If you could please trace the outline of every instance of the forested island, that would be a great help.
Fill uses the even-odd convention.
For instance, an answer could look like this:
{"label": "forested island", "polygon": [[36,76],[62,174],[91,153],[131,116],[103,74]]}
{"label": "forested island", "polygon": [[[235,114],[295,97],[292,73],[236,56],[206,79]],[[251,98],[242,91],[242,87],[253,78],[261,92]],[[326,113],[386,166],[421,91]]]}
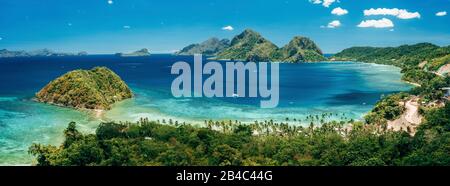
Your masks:
{"label": "forested island", "polygon": [[[250,124],[244,124],[239,121],[205,121],[204,125],[198,126],[171,120],[152,121],[145,118],[136,123],[125,122],[121,123],[108,122],[100,124],[95,134],[81,134],[76,127],[76,123],[71,122],[64,132],[65,140],[61,146],[34,144],[29,148],[29,153],[36,157],[36,164],[45,166],[68,165],[105,165],[109,166],[142,165],[148,166],[161,165],[167,166],[210,165],[245,165],[249,166],[268,165],[296,165],[369,166],[430,165],[450,165],[450,106],[448,102],[448,96],[443,88],[450,86],[450,77],[445,73],[435,71],[448,64],[449,47],[441,47],[426,43],[385,48],[361,47],[347,49],[331,57],[332,60],[347,60],[394,65],[402,68],[404,80],[418,85],[410,91],[389,95],[381,99],[362,121],[344,121],[324,122],[334,114],[328,113],[308,117],[309,126],[305,127],[294,125],[300,121],[289,117],[282,121],[256,121]],[[269,48],[276,49],[265,40],[258,40],[256,47],[251,47],[241,55],[249,58],[251,52]],[[234,39],[235,46],[239,45],[239,38],[256,38],[254,33],[247,33]],[[300,37],[298,42],[294,42],[288,51],[295,51],[298,44],[304,42]],[[221,53],[234,53],[234,47]],[[312,48],[307,51],[319,52]]]}
{"label": "forested island", "polygon": [[131,91],[119,76],[109,69],[105,67],[97,67],[90,70],[75,70],[67,73],[49,83],[36,94],[36,101],[67,107],[70,107],[80,109],[93,109],[106,110],[110,109],[112,104],[119,101],[130,98],[133,96]]}
{"label": "forested island", "polygon": [[140,57],[149,56],[151,55],[148,49],[144,48],[142,49],[134,52],[128,53],[117,53],[116,56],[125,57]]}
{"label": "forested island", "polygon": [[175,53],[177,55],[188,55],[201,54],[209,56],[213,56],[216,55],[221,52],[230,45],[230,41],[228,39],[224,39],[220,40],[217,38],[213,37],[201,43],[197,44],[192,44]]}

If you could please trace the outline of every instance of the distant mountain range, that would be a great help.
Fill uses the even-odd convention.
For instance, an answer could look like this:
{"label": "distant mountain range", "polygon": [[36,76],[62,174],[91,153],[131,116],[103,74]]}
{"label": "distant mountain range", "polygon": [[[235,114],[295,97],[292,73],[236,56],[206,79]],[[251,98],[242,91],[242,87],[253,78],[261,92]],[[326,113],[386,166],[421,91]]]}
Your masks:
{"label": "distant mountain range", "polygon": [[264,61],[297,62],[310,62],[327,60],[318,46],[313,41],[308,38],[299,36],[294,37],[288,44],[281,48],[280,48],[268,40],[263,37],[258,33],[250,29],[247,29],[232,39],[230,44],[227,39],[221,40],[216,38],[212,38],[202,43],[189,45],[176,54],[181,55],[203,54],[216,56],[215,58],[219,60],[224,60],[255,61],[257,62]]}
{"label": "distant mountain range", "polygon": [[1,49],[3,50],[0,50],[0,58],[13,57],[25,57],[44,56],[80,56],[87,55],[87,52],[71,53],[61,53],[52,51],[48,49],[44,49],[33,51],[26,51],[22,50],[18,51],[10,51],[5,49]]}

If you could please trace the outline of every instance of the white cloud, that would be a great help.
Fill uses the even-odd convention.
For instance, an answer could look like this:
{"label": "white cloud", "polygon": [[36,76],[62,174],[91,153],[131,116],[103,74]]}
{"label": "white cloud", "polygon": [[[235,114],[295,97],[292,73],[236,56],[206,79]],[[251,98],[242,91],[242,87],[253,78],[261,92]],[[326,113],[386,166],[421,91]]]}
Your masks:
{"label": "white cloud", "polygon": [[232,31],[235,29],[231,26],[224,26],[226,27],[222,27],[222,30]]}
{"label": "white cloud", "polygon": [[335,0],[323,0],[323,4],[321,4],[325,7],[328,7],[335,2],[337,1]]}
{"label": "white cloud", "polygon": [[408,11],[404,9],[392,8],[394,9],[382,8],[376,8],[378,9],[370,8],[372,9],[364,10],[364,14],[365,16],[380,15],[388,15],[395,16],[398,18],[403,19],[407,19],[420,18],[420,13],[418,12],[408,12]]}
{"label": "white cloud", "polygon": [[323,6],[328,8],[330,5],[336,2],[340,2],[337,0],[309,0],[311,3],[316,4],[322,4]]}
{"label": "white cloud", "polygon": [[445,11],[440,11],[442,12],[438,12],[437,11],[436,16],[446,16],[447,14],[447,12]]}
{"label": "white cloud", "polygon": [[341,24],[339,20],[335,20],[333,21],[329,23],[328,22],[327,28],[336,28],[341,26]]}
{"label": "white cloud", "polygon": [[392,32],[396,30],[394,29],[390,29],[391,30],[388,30]]}
{"label": "white cloud", "polygon": [[340,8],[342,7],[336,7],[338,8],[334,8],[331,12],[332,14],[340,16],[343,15],[348,14],[348,11],[345,9]]}
{"label": "white cloud", "polygon": [[310,0],[311,3],[316,4],[320,4],[323,2],[320,0]]}
{"label": "white cloud", "polygon": [[366,28],[370,27],[375,28],[390,28],[394,27],[394,26],[393,22],[389,19],[385,18],[383,18],[379,20],[369,20],[363,21],[358,25],[357,26],[362,28]]}
{"label": "white cloud", "polygon": [[407,19],[420,18],[421,16],[419,12],[413,12],[415,13],[408,12],[405,10],[400,10],[400,12],[398,16],[397,17],[401,19]]}
{"label": "white cloud", "polygon": [[125,29],[130,29],[132,27],[130,26],[126,25],[122,27]]}
{"label": "white cloud", "polygon": [[113,0],[108,0],[108,2],[107,0],[108,4],[113,4]]}

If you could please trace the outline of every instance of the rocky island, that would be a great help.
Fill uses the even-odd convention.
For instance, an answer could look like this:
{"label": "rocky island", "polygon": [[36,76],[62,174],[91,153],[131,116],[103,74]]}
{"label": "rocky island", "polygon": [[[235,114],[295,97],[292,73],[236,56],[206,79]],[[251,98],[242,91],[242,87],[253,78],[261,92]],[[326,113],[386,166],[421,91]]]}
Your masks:
{"label": "rocky island", "polygon": [[323,56],[323,54],[321,50],[315,43],[315,42],[310,39],[306,37],[298,36],[296,36],[286,45],[279,50],[281,59],[277,59],[279,60],[287,62],[307,62],[324,61],[328,60]]}
{"label": "rocky island", "polygon": [[222,52],[217,55],[217,59],[226,59],[244,61],[274,61],[275,58],[278,58],[277,54],[278,47],[274,44],[268,40],[264,38],[258,33],[249,29],[247,29],[232,39],[230,47],[226,49]]}
{"label": "rocky island", "polygon": [[323,61],[328,60],[324,57],[320,48],[310,39],[306,37],[298,36],[294,37],[288,44],[280,48],[268,40],[263,37],[258,33],[250,29],[247,29],[240,34],[234,37],[228,45],[225,40],[211,39],[200,44],[196,44],[190,45],[182,49],[178,54],[191,55],[197,53],[197,54],[212,55],[217,56],[213,59],[224,60],[252,61],[257,62],[288,62],[292,63],[303,62],[310,62]]}
{"label": "rocky island", "polygon": [[82,109],[88,109],[109,110],[112,104],[125,99],[131,98],[133,95],[130,89],[119,76],[109,69],[105,67],[97,67],[90,70],[76,70],[69,72],[58,78],[52,81],[39,91],[36,95],[36,100],[40,102],[61,106]]}
{"label": "rocky island", "polygon": [[118,53],[115,55],[122,57],[136,57],[149,56],[151,55],[148,49],[144,48],[143,49],[130,53]]}
{"label": "rocky island", "polygon": [[197,44],[192,44],[175,53],[177,55],[188,55],[201,54],[210,56],[215,55],[216,55],[226,49],[230,45],[230,41],[228,39],[224,39],[220,40],[217,38],[213,37],[201,43]]}

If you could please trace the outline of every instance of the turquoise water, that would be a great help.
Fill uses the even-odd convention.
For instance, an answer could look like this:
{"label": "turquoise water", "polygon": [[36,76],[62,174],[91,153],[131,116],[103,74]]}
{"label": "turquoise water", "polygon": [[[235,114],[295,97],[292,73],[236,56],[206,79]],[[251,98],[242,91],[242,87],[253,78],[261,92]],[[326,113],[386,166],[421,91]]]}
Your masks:
{"label": "turquoise water", "polygon": [[[135,121],[142,117],[147,117],[153,120],[171,119],[175,120],[201,124],[207,119],[222,120],[235,119],[247,122],[252,122],[256,120],[273,120],[284,121],[286,117],[304,120],[307,116],[325,113],[334,113],[332,119],[359,119],[372,108],[374,103],[383,95],[394,92],[408,90],[411,86],[400,81],[399,69],[389,66],[348,62],[293,64],[280,64],[280,103],[277,108],[269,109],[259,109],[259,100],[243,98],[173,98],[170,92],[170,85],[175,76],[170,75],[170,66],[177,61],[187,61],[192,63],[193,58],[188,56],[154,55],[146,58],[122,58],[114,56],[102,56],[0,59],[0,165],[19,165],[32,163],[32,157],[26,153],[28,148],[32,143],[38,143],[58,145],[62,142],[62,132],[70,121],[76,121],[80,130],[86,133],[92,133],[101,121]],[[88,69],[96,66],[107,66],[112,69],[124,79],[130,86],[137,97],[115,104],[112,110],[99,114],[68,109],[34,102],[31,97],[42,87],[51,80],[70,70],[81,68]],[[307,124],[300,122],[293,122],[289,124],[300,125]]]}

